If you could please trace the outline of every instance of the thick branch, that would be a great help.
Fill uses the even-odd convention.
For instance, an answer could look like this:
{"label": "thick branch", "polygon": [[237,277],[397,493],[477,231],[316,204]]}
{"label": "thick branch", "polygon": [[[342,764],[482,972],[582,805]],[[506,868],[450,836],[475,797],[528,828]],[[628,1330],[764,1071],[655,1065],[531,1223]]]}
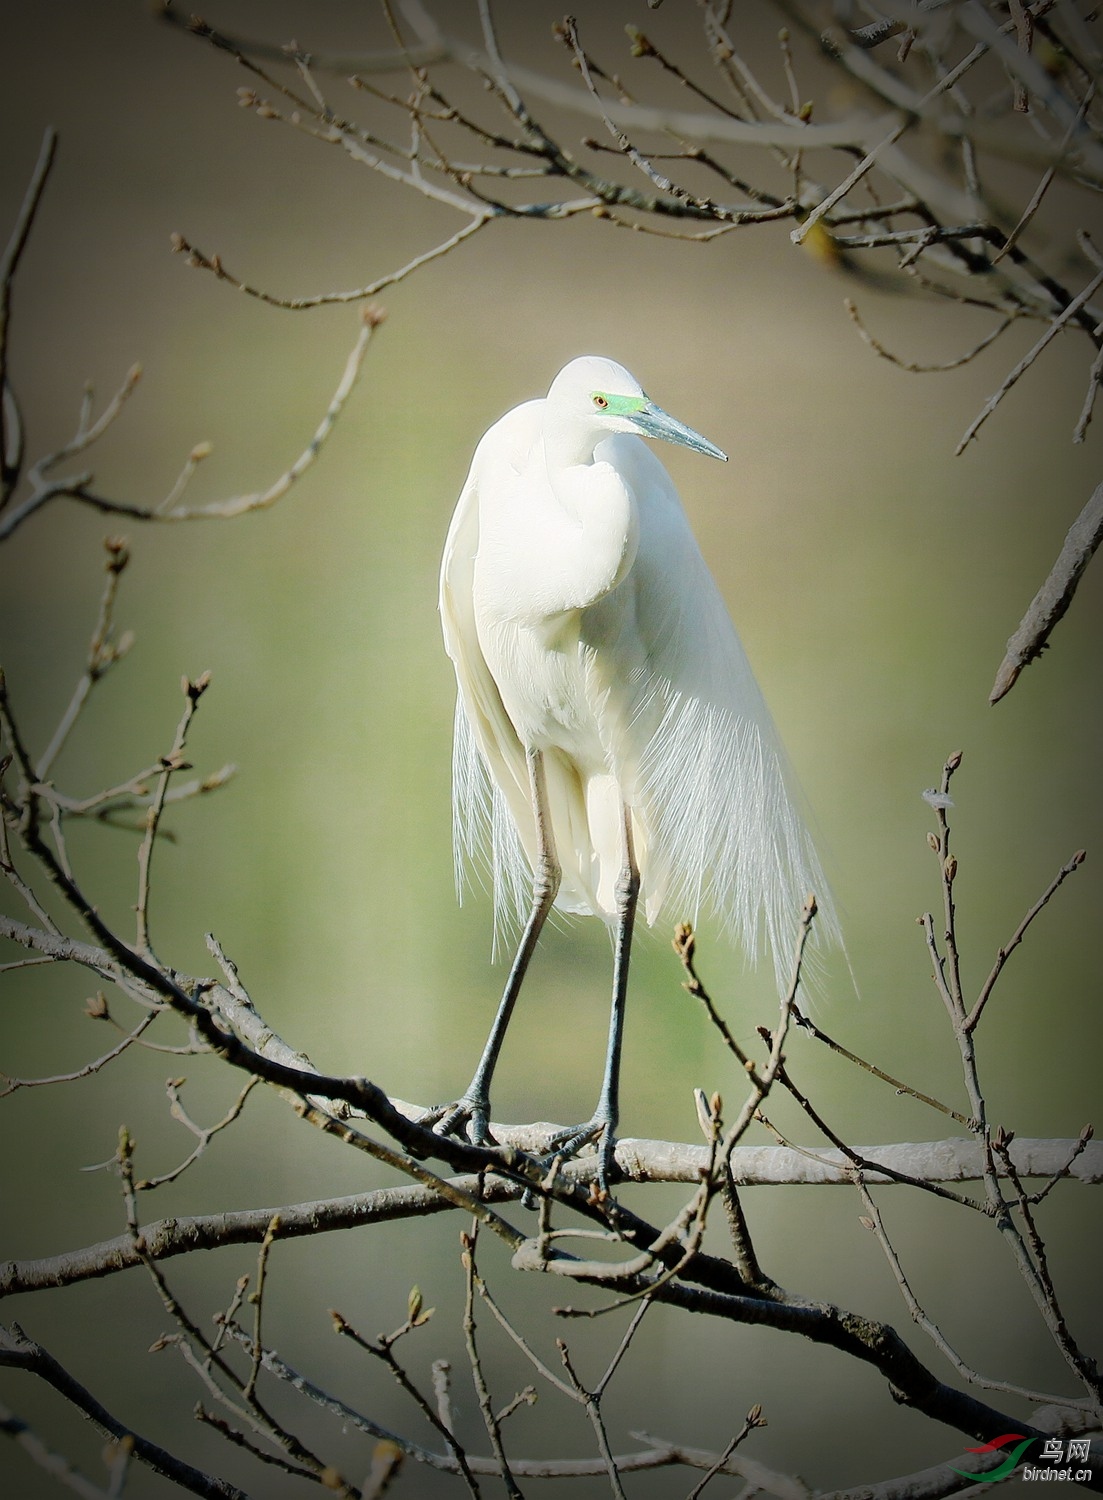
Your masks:
{"label": "thick branch", "polygon": [[[450,1200],[424,1186],[401,1186],[344,1197],[218,1214],[167,1218],[142,1227],[148,1255],[155,1261],[236,1244],[261,1243],[274,1217],[278,1217],[275,1239],[292,1239],[443,1212],[455,1207]],[[130,1235],[123,1235],[50,1258],[0,1263],[0,1296],[56,1288],[113,1274],[141,1265]],[[732,1152],[731,1163],[737,1186],[821,1185],[853,1186],[853,1172],[847,1159],[838,1151],[807,1152],[777,1147],[741,1147]],[[979,1149],[972,1141],[950,1141],[857,1148],[860,1155],[936,1181],[980,1180],[983,1168]],[[617,1165],[628,1181],[697,1184],[708,1159],[708,1148],[686,1144],[629,1138],[617,1143]],[[1103,1183],[1103,1143],[1093,1141],[1078,1154],[1073,1140],[1036,1140],[1015,1137],[1010,1151],[1019,1176],[1053,1178],[1062,1175],[1083,1184]],[[482,1179],[481,1199],[489,1204],[517,1199],[520,1186],[493,1175]],[[590,1181],[597,1167],[593,1156],[562,1163],[559,1178],[565,1183]],[[459,1194],[476,1195],[481,1191],[478,1175],[461,1175],[446,1180]],[[891,1179],[868,1173],[867,1182],[890,1184]],[[548,1138],[562,1133],[562,1126],[547,1125]],[[509,1127],[495,1125],[495,1133],[509,1134]]]}
{"label": "thick branch", "polygon": [[994,704],[1007,694],[1014,685],[1024,667],[1038,657],[1047,644],[1050,634],[1068,609],[1084,571],[1103,538],[1103,482],[1096,489],[1067,534],[1061,550],[1048,576],[1029,606],[1017,630],[1008,641],[1006,653],[996,675],[989,701]]}
{"label": "thick branch", "polygon": [[115,1439],[132,1439],[134,1456],[159,1474],[192,1493],[216,1500],[249,1500],[247,1494],[228,1482],[207,1474],[184,1462],[151,1441],[136,1434],[110,1413],[47,1351],[25,1335],[16,1324],[9,1330],[0,1328],[0,1366],[19,1369],[38,1376],[78,1409],[104,1433]]}

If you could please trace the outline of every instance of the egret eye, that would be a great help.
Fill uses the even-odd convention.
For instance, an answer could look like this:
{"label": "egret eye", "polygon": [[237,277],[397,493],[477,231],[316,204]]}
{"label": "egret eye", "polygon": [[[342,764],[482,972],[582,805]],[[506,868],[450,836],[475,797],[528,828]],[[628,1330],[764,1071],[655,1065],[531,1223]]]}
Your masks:
{"label": "egret eye", "polygon": [[610,405],[607,397],[599,392],[592,395],[592,401],[595,408],[599,410],[605,410]]}

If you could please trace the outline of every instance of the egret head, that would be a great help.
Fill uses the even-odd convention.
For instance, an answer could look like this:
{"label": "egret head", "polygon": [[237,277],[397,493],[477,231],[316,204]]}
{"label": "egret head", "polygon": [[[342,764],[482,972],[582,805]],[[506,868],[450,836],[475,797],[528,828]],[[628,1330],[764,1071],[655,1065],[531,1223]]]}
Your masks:
{"label": "egret head", "polygon": [[664,439],[687,447],[697,452],[726,461],[727,455],[699,434],[669,415],[650,400],[634,377],[621,365],[603,357],[586,356],[573,359],[557,375],[549,391],[548,402],[558,417],[574,423],[584,423],[597,433],[619,432]]}

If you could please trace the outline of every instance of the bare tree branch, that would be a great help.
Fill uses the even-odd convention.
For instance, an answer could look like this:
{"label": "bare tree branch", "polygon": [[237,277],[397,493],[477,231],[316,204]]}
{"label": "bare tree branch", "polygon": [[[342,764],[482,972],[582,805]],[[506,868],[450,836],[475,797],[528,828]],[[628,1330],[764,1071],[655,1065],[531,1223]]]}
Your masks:
{"label": "bare tree branch", "polygon": [[13,280],[28,239],[56,153],[58,134],[49,126],[44,134],[40,152],[11,235],[0,260],[0,395],[2,399],[2,418],[0,422],[0,468],[3,474],[0,489],[0,509],[7,505],[20,472],[23,443],[20,415],[8,378],[8,352]]}
{"label": "bare tree branch", "polygon": [[40,1378],[80,1411],[107,1436],[118,1441],[131,1439],[135,1457],[154,1471],[192,1493],[215,1500],[249,1500],[248,1496],[236,1486],[208,1474],[179,1459],[153,1442],[134,1433],[110,1413],[41,1346],[27,1336],[17,1324],[0,1329],[0,1366],[23,1370]]}
{"label": "bare tree branch", "polygon": [[1048,576],[1029,606],[1018,628],[1008,641],[1006,654],[997,672],[989,700],[993,704],[999,701],[1015,684],[1023,668],[1039,656],[1046,646],[1051,632],[1067,611],[1084,571],[1103,538],[1103,482],[1096,489],[1067,534],[1060,553]]}

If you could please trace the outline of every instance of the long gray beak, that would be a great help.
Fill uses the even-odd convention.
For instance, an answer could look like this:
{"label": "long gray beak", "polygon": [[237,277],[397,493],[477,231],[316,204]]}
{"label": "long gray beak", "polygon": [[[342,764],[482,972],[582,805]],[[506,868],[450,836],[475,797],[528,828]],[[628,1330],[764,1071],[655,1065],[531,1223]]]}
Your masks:
{"label": "long gray beak", "polygon": [[638,412],[631,414],[630,420],[641,434],[648,437],[663,439],[689,448],[694,451],[726,462],[728,456],[723,451],[699,434],[664,411],[654,403],[650,402]]}

